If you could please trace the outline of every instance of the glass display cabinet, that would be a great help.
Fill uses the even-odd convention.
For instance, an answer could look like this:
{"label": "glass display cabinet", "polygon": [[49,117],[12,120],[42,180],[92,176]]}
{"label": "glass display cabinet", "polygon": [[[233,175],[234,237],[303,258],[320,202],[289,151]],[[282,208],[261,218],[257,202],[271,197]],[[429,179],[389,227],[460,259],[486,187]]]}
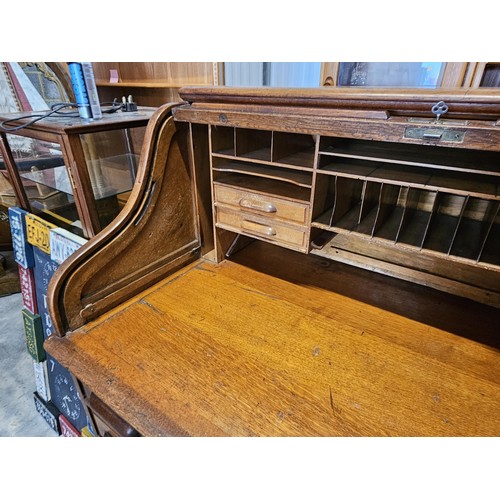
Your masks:
{"label": "glass display cabinet", "polygon": [[102,119],[91,121],[72,116],[54,115],[35,122],[30,118],[32,113],[3,114],[0,118],[0,150],[4,165],[3,173],[9,180],[9,185],[0,189],[0,200],[5,207],[15,205],[79,236],[90,238],[99,232],[115,218],[125,203],[134,183],[137,166],[147,124],[156,108],[140,108],[133,112],[117,112],[113,114],[104,115]]}
{"label": "glass display cabinet", "polygon": [[498,88],[500,84],[500,63],[496,62],[322,62],[320,82],[322,86],[345,87],[358,87],[422,89],[429,89],[478,88],[482,87],[493,88]]}

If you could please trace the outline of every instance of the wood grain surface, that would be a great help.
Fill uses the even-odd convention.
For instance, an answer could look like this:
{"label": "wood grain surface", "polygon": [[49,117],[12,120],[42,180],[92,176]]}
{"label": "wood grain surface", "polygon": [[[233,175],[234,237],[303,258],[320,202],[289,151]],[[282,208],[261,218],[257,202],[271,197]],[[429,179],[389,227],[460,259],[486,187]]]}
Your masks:
{"label": "wood grain surface", "polygon": [[[500,367],[493,333],[498,324],[498,310],[433,291],[429,291],[413,285],[335,263],[325,268],[324,260],[313,256],[300,260],[302,271],[292,281],[288,278],[296,253],[277,248],[265,253],[259,244],[249,247],[249,261],[259,261],[261,270],[248,267],[244,251],[238,254],[240,262],[225,261],[217,265],[201,259],[97,320],[62,338],[49,338],[45,347],[92,390],[143,435],[242,436],[497,436],[500,430]],[[474,335],[474,328],[481,331],[482,325],[491,335]],[[381,308],[376,301],[394,306]],[[333,278],[338,282],[321,287]],[[382,289],[387,297],[376,298]],[[408,315],[402,314],[407,303]],[[490,343],[477,341],[490,338]]]}

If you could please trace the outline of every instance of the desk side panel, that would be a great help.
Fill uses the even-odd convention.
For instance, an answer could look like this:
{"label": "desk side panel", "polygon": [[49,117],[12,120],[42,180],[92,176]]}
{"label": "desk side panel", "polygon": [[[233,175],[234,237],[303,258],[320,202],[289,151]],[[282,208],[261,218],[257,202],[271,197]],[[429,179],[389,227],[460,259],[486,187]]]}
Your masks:
{"label": "desk side panel", "polygon": [[92,239],[61,266],[51,282],[48,295],[49,307],[55,324],[56,334],[62,336],[68,331],[79,327],[144,289],[197,256],[199,247],[199,233],[196,211],[193,176],[189,156],[188,125],[174,123],[171,113],[172,103],[159,108],[149,123],[145,138],[136,182],[129,200],[120,214],[114,222]]}

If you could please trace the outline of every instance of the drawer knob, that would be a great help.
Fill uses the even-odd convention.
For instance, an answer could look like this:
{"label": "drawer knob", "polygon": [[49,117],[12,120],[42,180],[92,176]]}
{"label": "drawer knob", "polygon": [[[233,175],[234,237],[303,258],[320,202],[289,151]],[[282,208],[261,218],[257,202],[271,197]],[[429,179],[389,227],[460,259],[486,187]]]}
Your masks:
{"label": "drawer knob", "polygon": [[241,229],[251,232],[255,234],[266,236],[276,236],[276,230],[269,226],[255,222],[247,220],[241,220]]}
{"label": "drawer knob", "polygon": [[240,199],[239,205],[243,208],[254,210],[267,213],[275,213],[277,210],[275,206],[270,203],[265,202],[259,203],[258,201],[245,199]]}

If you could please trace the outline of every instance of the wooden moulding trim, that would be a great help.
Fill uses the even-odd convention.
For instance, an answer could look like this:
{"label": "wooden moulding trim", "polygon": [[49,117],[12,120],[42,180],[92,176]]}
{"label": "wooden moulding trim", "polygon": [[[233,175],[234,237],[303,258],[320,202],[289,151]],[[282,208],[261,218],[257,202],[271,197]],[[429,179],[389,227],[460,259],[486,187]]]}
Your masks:
{"label": "wooden moulding trim", "polygon": [[500,90],[492,89],[411,89],[405,90],[365,88],[352,89],[338,88],[293,89],[277,88],[209,87],[193,87],[182,87],[178,93],[183,100],[193,105],[201,105],[209,103],[251,105],[294,106],[294,107],[371,109],[404,113],[406,112],[427,111],[437,102],[442,100],[446,102],[450,109],[449,113],[473,113],[500,116]]}
{"label": "wooden moulding trim", "polygon": [[[285,114],[298,117],[305,116],[311,116],[315,117],[319,114],[317,108],[305,107],[291,107],[287,106],[275,107],[256,105],[245,105],[244,109],[238,108],[235,104],[219,103],[206,103],[199,106],[195,105],[191,106],[181,106],[175,110],[174,115],[177,121],[179,115],[182,120],[182,115],[184,111],[196,110],[212,112],[218,114],[236,111],[243,112],[247,114],[258,114],[281,115]],[[321,111],[321,118],[328,118],[370,119],[387,120],[390,116],[389,112],[382,110],[347,109],[349,108],[339,109],[323,108]]]}
{"label": "wooden moulding trim", "polygon": [[[92,283],[93,276],[106,271],[102,264],[110,259],[117,259],[132,239],[144,237],[140,230],[154,212],[155,201],[148,207],[155,184],[154,176],[163,177],[163,165],[157,161],[157,155],[168,153],[159,153],[158,149],[168,149],[175,132],[175,127],[171,111],[176,103],[162,105],[154,114],[147,127],[135,184],[129,199],[119,215],[113,222],[67,259],[56,271],[50,282],[48,292],[48,308],[53,320],[55,335],[64,336],[67,331],[75,329],[117,305],[117,301],[123,301],[161,278],[176,265],[167,265],[166,256],[156,261],[157,267],[146,266],[148,273],[141,279],[118,279],[104,288],[104,293],[88,287],[88,283]],[[199,248],[199,242],[195,242],[183,249],[187,255],[183,262],[192,258],[196,248]],[[144,263],[138,262],[136,268],[128,270],[133,277],[145,267]],[[86,301],[82,291],[84,287],[90,290]],[[182,260],[181,255],[169,255],[174,259]],[[90,297],[95,296],[97,302],[89,304]],[[144,247],[147,252],[147,240]],[[156,169],[155,162],[160,164]]]}

